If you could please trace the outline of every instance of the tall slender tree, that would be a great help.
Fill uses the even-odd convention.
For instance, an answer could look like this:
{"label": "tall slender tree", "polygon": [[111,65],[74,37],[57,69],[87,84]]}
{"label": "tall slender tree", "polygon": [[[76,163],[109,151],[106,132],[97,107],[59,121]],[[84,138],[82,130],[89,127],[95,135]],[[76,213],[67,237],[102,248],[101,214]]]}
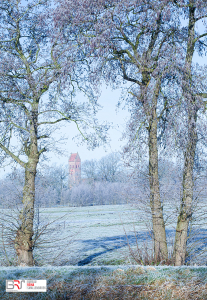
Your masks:
{"label": "tall slender tree", "polygon": [[[73,9],[70,8],[75,5],[78,12],[74,17],[82,30],[82,36],[79,40],[85,48],[85,52],[90,52],[99,66],[94,71],[96,82],[103,77],[108,81],[112,82],[117,87],[123,82],[128,84],[128,93],[131,97],[129,101],[131,106],[132,118],[134,123],[139,124],[138,119],[141,114],[143,125],[147,131],[149,166],[150,201],[154,238],[154,245],[155,259],[167,259],[168,255],[164,220],[161,200],[160,195],[158,173],[158,143],[157,138],[159,121],[163,116],[169,105],[165,95],[166,89],[164,82],[166,76],[169,75],[175,64],[176,51],[174,40],[179,32],[176,32],[176,24],[179,20],[174,15],[174,19],[172,19],[173,6],[171,2],[167,1],[112,0],[108,1],[83,1],[79,0],[74,5],[73,1],[58,1],[60,5],[57,11],[58,21],[62,24],[66,24],[71,17]],[[138,129],[135,124],[132,128],[134,133],[133,141],[137,139],[136,133]]]}
{"label": "tall slender tree", "polygon": [[[83,59],[75,41],[72,31],[65,44],[63,40],[62,30],[56,27],[53,20],[51,1],[43,0],[31,0],[26,2],[21,0],[12,0],[0,2],[0,14],[1,18],[0,29],[0,102],[3,113],[0,120],[1,130],[0,148],[23,168],[25,172],[25,178],[23,191],[22,208],[19,215],[19,223],[14,243],[18,259],[18,264],[30,266],[34,265],[33,252],[33,230],[35,195],[35,178],[38,164],[43,153],[50,149],[47,141],[52,132],[51,126],[63,121],[75,122],[80,131],[81,123],[86,129],[87,123],[96,128],[96,124],[89,115],[95,112],[95,102],[85,78],[87,66],[81,60],[81,66],[76,62]],[[90,103],[77,103],[73,98],[77,87],[84,89],[85,81],[85,90],[91,101]],[[18,139],[14,146],[14,138]],[[103,134],[100,127],[99,134]],[[93,140],[93,146],[97,140]]]}
{"label": "tall slender tree", "polygon": [[187,235],[190,219],[192,215],[192,208],[194,183],[193,174],[196,150],[198,141],[197,122],[199,109],[204,107],[205,102],[202,98],[207,97],[206,90],[202,91],[201,85],[196,86],[195,78],[193,75],[193,59],[196,49],[200,50],[200,55],[204,51],[206,51],[207,44],[205,40],[207,34],[205,26],[203,26],[204,31],[201,35],[196,29],[196,25],[203,20],[206,21],[207,13],[206,1],[200,1],[191,0],[187,1],[174,1],[174,3],[178,9],[178,13],[187,20],[187,25],[180,30],[184,33],[184,66],[182,70],[182,97],[186,108],[187,116],[187,126],[185,141],[186,139],[184,154],[183,181],[183,187],[182,196],[179,214],[177,222],[176,233],[174,247],[174,255],[175,265],[178,266],[185,263],[186,253]]}

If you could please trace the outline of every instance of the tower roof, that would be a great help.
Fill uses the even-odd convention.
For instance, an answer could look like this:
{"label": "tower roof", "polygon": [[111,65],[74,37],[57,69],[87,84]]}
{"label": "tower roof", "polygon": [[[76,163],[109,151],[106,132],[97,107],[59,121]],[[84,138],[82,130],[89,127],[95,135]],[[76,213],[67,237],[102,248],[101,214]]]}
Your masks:
{"label": "tower roof", "polygon": [[69,162],[81,162],[81,160],[78,153],[71,153],[69,160]]}

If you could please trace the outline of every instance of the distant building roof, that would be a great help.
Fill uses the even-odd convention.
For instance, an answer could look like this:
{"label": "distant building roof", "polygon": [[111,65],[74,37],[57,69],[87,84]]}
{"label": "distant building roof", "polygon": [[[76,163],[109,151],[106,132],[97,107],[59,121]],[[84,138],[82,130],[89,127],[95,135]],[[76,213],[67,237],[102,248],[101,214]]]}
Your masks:
{"label": "distant building roof", "polygon": [[69,162],[81,162],[81,160],[78,153],[71,153],[69,160]]}

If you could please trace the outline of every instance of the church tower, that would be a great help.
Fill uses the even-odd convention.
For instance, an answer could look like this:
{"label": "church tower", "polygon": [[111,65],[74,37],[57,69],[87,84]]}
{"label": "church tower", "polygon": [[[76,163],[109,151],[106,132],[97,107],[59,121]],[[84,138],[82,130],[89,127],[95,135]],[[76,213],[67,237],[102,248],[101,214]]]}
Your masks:
{"label": "church tower", "polygon": [[78,153],[71,153],[69,160],[69,186],[71,187],[80,183],[81,179],[81,160]]}

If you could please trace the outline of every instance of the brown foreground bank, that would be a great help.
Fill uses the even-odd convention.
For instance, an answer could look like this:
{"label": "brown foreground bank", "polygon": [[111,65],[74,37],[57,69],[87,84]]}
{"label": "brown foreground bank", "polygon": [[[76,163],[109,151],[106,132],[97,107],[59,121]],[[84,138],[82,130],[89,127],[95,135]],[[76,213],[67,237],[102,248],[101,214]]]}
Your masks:
{"label": "brown foreground bank", "polygon": [[[4,268],[0,269],[0,278],[1,282],[0,299],[41,299],[65,299],[78,300],[121,299],[160,299],[193,300],[200,299],[204,300],[207,299],[207,267],[153,267],[131,266],[109,266],[103,267],[67,267],[23,268]],[[5,279],[47,279],[47,293],[5,293]]]}

